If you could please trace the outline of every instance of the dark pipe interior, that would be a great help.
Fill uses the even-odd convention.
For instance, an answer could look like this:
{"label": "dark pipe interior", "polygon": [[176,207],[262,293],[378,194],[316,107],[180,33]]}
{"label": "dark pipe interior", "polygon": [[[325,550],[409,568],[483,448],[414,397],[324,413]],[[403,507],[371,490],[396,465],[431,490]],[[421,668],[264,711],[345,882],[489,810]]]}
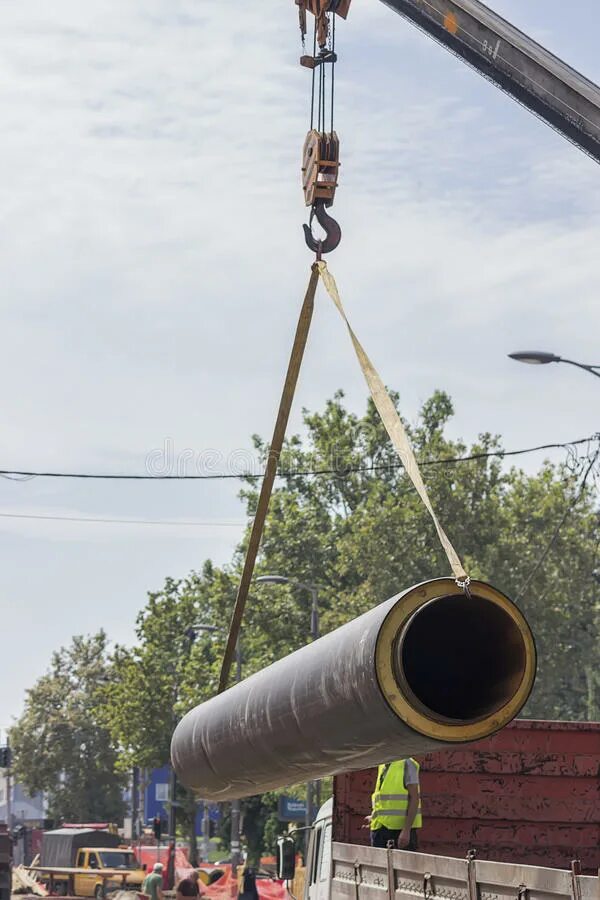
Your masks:
{"label": "dark pipe interior", "polygon": [[476,596],[454,595],[434,599],[415,612],[404,628],[396,644],[395,661],[396,676],[408,691],[409,699],[422,711],[440,721],[473,722],[493,714],[514,696],[522,680],[526,664],[526,649],[522,635],[514,620],[499,606]]}

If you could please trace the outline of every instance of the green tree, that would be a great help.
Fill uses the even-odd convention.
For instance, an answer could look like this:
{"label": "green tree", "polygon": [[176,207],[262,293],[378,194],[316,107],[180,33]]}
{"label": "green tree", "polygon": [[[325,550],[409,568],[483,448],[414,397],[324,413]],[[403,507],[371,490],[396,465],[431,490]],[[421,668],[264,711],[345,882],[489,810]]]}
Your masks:
{"label": "green tree", "polygon": [[[193,573],[181,580],[167,579],[162,590],[150,594],[146,606],[138,615],[136,631],[137,641],[133,648],[118,647],[113,658],[114,677],[107,689],[103,719],[119,749],[119,765],[124,771],[135,765],[152,769],[169,763],[171,735],[177,723],[189,708],[214,694],[218,681],[217,661],[221,653],[225,635],[194,629],[198,623],[223,628],[231,605],[234,586],[227,574],[206,563],[201,574]],[[177,818],[190,843],[192,860],[197,858],[195,827],[197,800],[193,793],[178,785]]]}
{"label": "green tree", "polygon": [[[590,485],[580,493],[581,477],[589,461],[586,456],[555,465],[545,462],[537,475],[503,467],[500,457],[485,455],[502,450],[499,438],[484,433],[472,447],[445,435],[453,410],[449,396],[437,391],[423,406],[416,424],[407,426],[436,510],[472,576],[490,581],[518,601],[536,633],[540,662],[537,684],[525,714],[541,717],[585,718],[594,714],[594,671],[599,671],[598,586],[594,579],[600,541],[597,496]],[[278,572],[306,582],[319,583],[322,629],[332,629],[413,583],[448,573],[448,564],[427,513],[397,459],[371,401],[363,418],[348,412],[339,392],[321,413],[304,413],[306,437],[289,439],[281,469],[292,473],[274,493],[258,565],[260,572]],[[244,629],[258,628],[253,640],[263,648],[262,665],[307,641],[309,627],[308,596],[288,588],[265,586],[250,599]],[[250,515],[256,506],[257,488],[250,484],[243,493]],[[479,457],[463,463],[439,463],[467,455]],[[315,477],[301,475],[310,469],[330,473]],[[265,453],[265,445],[256,437],[256,446]],[[528,580],[538,560],[544,560]],[[266,615],[274,608],[281,615]]]}
{"label": "green tree", "polygon": [[[406,423],[436,509],[472,576],[487,579],[520,603],[537,637],[540,660],[538,681],[526,713],[539,717],[585,718],[595,711],[594,672],[598,672],[598,588],[592,573],[598,566],[599,534],[597,500],[592,488],[580,489],[586,459],[569,459],[555,466],[545,462],[535,475],[502,465],[500,438],[483,433],[471,447],[446,435],[454,410],[448,396],[438,391],[425,402],[415,423]],[[255,574],[277,573],[318,584],[322,631],[331,630],[411,584],[449,572],[430,518],[401,467],[371,401],[362,417],[349,412],[339,391],[320,413],[304,413],[305,434],[288,439],[280,469],[288,474],[275,489]],[[124,764],[159,765],[166,763],[173,724],[181,715],[216,691],[220,662],[248,536],[247,532],[228,567],[218,568],[209,563],[182,581],[168,580],[138,617],[138,646],[119,651],[114,664],[118,677],[110,691],[109,718]],[[244,676],[250,674],[310,641],[310,597],[288,586],[266,585],[252,589],[245,612],[241,640]],[[243,800],[244,830],[253,855],[271,845],[276,827],[273,798]],[[255,511],[259,485],[250,480],[241,493],[250,517]],[[218,627],[214,633],[199,631],[195,641],[186,643],[185,630],[198,622]],[[255,436],[256,449],[266,455],[267,445]],[[466,455],[476,457],[467,462],[451,462]],[[221,833],[228,844],[227,819]]]}
{"label": "green tree", "polygon": [[28,692],[23,714],[11,730],[16,778],[31,792],[45,791],[48,799],[49,813],[52,818],[69,821],[122,821],[124,810],[122,795],[124,777],[116,771],[117,755],[109,733],[102,723],[99,713],[110,674],[106,634],[101,632],[91,637],[74,637],[70,646],[54,653],[49,670]]}
{"label": "green tree", "polygon": [[[246,848],[248,856],[248,864],[255,867],[259,865],[260,859],[264,852],[274,853],[277,837],[280,832],[279,824],[277,818],[278,797],[280,792],[269,792],[264,794],[250,797],[241,801],[240,829],[242,841]],[[223,805],[222,814],[219,825],[219,836],[224,847],[230,848],[231,824],[230,805]]]}
{"label": "green tree", "polygon": [[[193,572],[181,581],[167,579],[162,590],[150,594],[146,606],[138,616],[136,645],[130,649],[118,647],[113,658],[114,676],[107,690],[103,718],[119,748],[119,765],[126,771],[133,765],[154,768],[168,764],[171,734],[177,722],[192,707],[213,695],[217,690],[220,665],[237,584],[235,569],[227,570],[218,569],[207,562],[200,573]],[[276,820],[277,792],[241,800],[242,830],[251,860],[257,862],[264,846],[264,831],[268,824],[270,831],[269,846],[273,848],[277,830]],[[245,675],[260,668],[272,658],[263,634],[267,618],[254,612],[242,638],[242,664]],[[190,843],[192,859],[198,858],[194,826],[198,800],[193,793],[178,785],[178,821]],[[231,823],[228,805],[224,805],[219,834],[225,848],[229,848]],[[292,640],[295,646],[304,643],[304,634],[294,635],[289,632],[287,641],[281,640],[281,654],[287,653]],[[281,598],[281,609],[287,606],[285,598]],[[210,626],[206,631],[197,625]]]}

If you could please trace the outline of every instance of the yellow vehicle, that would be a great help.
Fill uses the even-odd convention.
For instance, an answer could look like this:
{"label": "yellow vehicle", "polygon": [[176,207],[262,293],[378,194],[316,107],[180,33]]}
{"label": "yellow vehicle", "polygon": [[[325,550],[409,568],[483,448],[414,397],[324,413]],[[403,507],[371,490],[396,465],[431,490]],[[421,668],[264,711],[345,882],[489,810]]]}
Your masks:
{"label": "yellow vehicle", "polygon": [[101,900],[111,891],[119,889],[140,891],[146,872],[139,864],[131,848],[120,845],[119,837],[106,831],[87,829],[64,828],[43,833],[40,864],[34,868],[51,892],[66,896],[89,897]]}
{"label": "yellow vehicle", "polygon": [[94,897],[100,900],[109,890],[122,889],[140,891],[146,872],[141,868],[132,851],[127,848],[116,848],[83,848],[78,851],[76,861],[76,871],[73,877],[74,895],[82,897]]}

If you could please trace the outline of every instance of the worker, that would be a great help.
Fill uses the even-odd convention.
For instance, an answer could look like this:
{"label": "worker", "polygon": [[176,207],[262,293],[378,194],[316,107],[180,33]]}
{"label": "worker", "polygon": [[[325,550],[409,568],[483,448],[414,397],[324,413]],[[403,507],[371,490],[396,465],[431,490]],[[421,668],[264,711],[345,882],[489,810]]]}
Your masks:
{"label": "worker", "polygon": [[152,873],[148,874],[144,880],[142,887],[142,893],[148,896],[152,900],[164,900],[163,895],[163,864],[158,862],[153,865]]}
{"label": "worker", "polygon": [[407,758],[379,765],[375,790],[372,796],[372,814],[366,818],[370,828],[372,846],[386,848],[389,842],[400,849],[417,850],[417,829],[422,826],[422,820],[419,781],[419,765],[414,758]]}
{"label": "worker", "polygon": [[200,897],[203,892],[199,878],[199,872],[196,870],[192,870],[190,874],[179,881],[176,890],[176,900],[188,900],[188,898],[193,898],[195,900]]}

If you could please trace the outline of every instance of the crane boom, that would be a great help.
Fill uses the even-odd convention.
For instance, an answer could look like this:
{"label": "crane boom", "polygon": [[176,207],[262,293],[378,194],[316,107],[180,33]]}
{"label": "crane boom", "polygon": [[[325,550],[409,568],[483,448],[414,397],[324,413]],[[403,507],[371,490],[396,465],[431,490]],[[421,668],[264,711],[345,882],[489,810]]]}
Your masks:
{"label": "crane boom", "polygon": [[600,163],[600,88],[487,7],[478,0],[381,0],[387,5],[445,46]]}

